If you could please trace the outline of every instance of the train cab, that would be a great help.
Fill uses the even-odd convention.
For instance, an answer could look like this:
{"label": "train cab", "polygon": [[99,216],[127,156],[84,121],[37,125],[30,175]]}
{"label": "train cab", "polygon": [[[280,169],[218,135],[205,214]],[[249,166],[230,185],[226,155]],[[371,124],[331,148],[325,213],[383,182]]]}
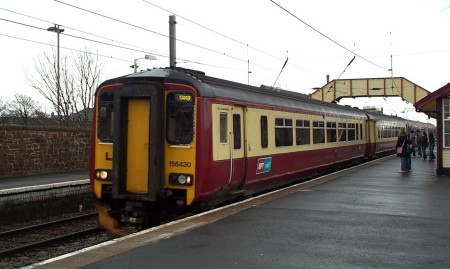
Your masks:
{"label": "train cab", "polygon": [[195,135],[196,93],[191,86],[172,83],[161,83],[161,76],[155,75],[144,79],[137,77],[116,79],[103,83],[96,93],[95,120],[93,125],[91,164],[90,171],[92,184],[96,197],[110,206],[115,217],[124,222],[139,223],[147,226],[149,218],[145,212],[149,212],[153,215],[163,199],[166,204],[171,203],[175,206],[184,206],[191,203],[194,197],[195,183],[195,169],[196,147]]}

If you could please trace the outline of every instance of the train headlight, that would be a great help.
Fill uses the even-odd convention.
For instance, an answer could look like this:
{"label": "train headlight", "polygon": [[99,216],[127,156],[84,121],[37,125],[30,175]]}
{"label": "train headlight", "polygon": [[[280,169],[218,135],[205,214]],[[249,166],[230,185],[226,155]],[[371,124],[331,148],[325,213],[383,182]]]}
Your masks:
{"label": "train headlight", "polygon": [[188,174],[184,174],[173,173],[169,174],[169,183],[175,185],[182,185],[184,186],[189,185],[187,186],[193,185],[193,176]]}
{"label": "train headlight", "polygon": [[98,180],[107,180],[111,181],[112,179],[112,171],[110,170],[106,170],[100,169],[95,171],[97,172],[95,173],[97,181]]}
{"label": "train headlight", "polygon": [[183,185],[185,184],[187,180],[185,179],[188,178],[184,175],[179,175],[178,178],[178,183],[182,185]]}

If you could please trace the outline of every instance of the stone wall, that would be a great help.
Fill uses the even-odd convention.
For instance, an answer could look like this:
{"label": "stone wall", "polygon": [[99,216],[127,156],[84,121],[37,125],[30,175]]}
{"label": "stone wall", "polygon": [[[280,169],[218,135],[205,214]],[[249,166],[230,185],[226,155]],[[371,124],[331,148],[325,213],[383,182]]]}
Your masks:
{"label": "stone wall", "polygon": [[28,175],[34,175],[59,172],[88,170],[89,153],[90,143],[89,144],[90,130],[84,129],[61,128],[37,126],[22,126],[0,125],[0,178]]}

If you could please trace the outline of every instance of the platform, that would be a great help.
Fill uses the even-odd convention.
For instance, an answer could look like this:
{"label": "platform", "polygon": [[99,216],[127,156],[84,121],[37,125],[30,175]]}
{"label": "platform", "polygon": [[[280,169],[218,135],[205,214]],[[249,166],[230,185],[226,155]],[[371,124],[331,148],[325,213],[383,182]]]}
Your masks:
{"label": "platform", "polygon": [[66,182],[85,180],[88,180],[89,176],[88,171],[73,171],[75,172],[56,173],[39,175],[21,176],[16,177],[0,178],[0,190],[5,190],[44,185],[65,183]]}
{"label": "platform", "polygon": [[34,265],[38,268],[121,268],[306,268],[450,268],[450,177],[435,176],[435,163],[418,159],[412,159],[412,173],[398,173],[401,159],[394,157],[357,171],[351,170],[348,174],[319,185],[308,183],[295,186],[207,213],[155,228]]}

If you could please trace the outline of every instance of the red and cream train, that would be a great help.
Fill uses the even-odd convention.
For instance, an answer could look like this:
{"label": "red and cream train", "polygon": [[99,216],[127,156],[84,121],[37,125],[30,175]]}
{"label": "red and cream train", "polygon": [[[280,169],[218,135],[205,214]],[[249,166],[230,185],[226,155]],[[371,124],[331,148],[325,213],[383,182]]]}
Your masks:
{"label": "red and cream train", "polygon": [[427,129],[429,124],[413,122],[396,117],[370,113],[357,109],[313,100],[302,94],[278,90],[249,86],[206,76],[201,72],[177,68],[162,68],[149,70],[109,80],[100,85],[96,93],[91,150],[90,179],[96,197],[111,208],[110,215],[120,223],[135,223],[143,227],[158,221],[162,216],[180,208],[187,208],[212,206],[225,200],[275,187],[355,164],[372,157],[393,153],[400,128]]}

